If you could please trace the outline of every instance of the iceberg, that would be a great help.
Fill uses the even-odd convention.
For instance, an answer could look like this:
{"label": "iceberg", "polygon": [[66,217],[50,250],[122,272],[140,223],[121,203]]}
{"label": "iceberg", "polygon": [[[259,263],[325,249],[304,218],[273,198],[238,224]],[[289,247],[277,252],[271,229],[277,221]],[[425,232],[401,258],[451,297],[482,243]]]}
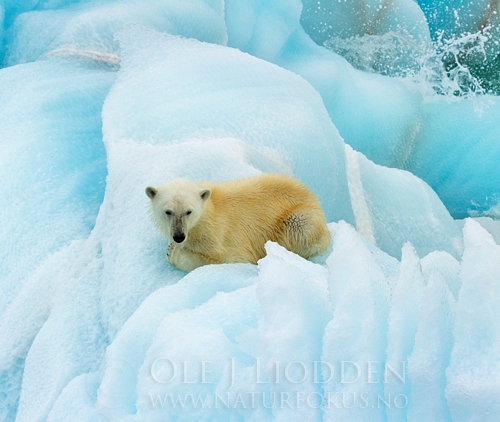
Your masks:
{"label": "iceberg", "polygon": [[392,31],[405,31],[414,38],[421,41],[428,41],[430,37],[429,30],[424,13],[420,8],[417,3],[410,0],[401,0],[393,2],[389,7],[381,0],[369,1],[364,0],[348,2],[334,2],[306,0],[303,3],[303,9],[301,15],[301,23],[304,29],[317,44],[322,45],[326,41],[334,37],[347,38],[359,36],[380,34]]}
{"label": "iceberg", "polygon": [[[277,64],[302,76],[320,93],[329,115],[345,142],[377,164],[407,170],[419,176],[436,190],[454,218],[464,218],[470,215],[491,215],[498,204],[498,189],[500,174],[496,164],[497,144],[485,134],[495,125],[498,106],[498,95],[467,96],[457,101],[454,93],[469,89],[462,85],[461,78],[467,87],[471,78],[470,71],[458,65],[455,81],[448,78],[442,63],[435,65],[437,52],[428,60],[423,56],[420,74],[415,78],[392,78],[378,74],[359,71],[348,64],[344,59],[314,42],[306,33],[300,22],[302,6],[299,0],[287,1],[274,0],[265,4],[254,0],[245,1],[227,0],[226,5],[228,45]],[[313,26],[322,38],[321,23],[335,26],[328,8],[352,8],[344,24],[354,28],[357,17],[356,5],[362,3],[363,7],[376,9],[380,2],[325,2],[326,6],[321,2],[307,2],[310,22],[305,25],[310,35]],[[413,13],[416,3],[400,1],[380,11],[383,16],[398,16],[401,22]],[[464,55],[473,47],[482,58],[483,49],[477,47],[474,40],[465,39],[458,43],[462,50],[452,43],[446,53],[450,55]],[[253,26],[239,24],[241,15],[252,16],[255,21]],[[488,61],[479,61],[478,67],[488,69],[496,69],[498,64]],[[398,50],[398,56],[415,49],[416,45],[414,41]],[[487,39],[495,46],[499,36],[493,33]],[[454,9],[443,2],[440,7],[452,14]],[[455,155],[446,144],[465,151]],[[479,128],[478,137],[468,129],[472,126]],[[463,1],[474,9],[476,2]],[[488,9],[484,2],[479,2],[495,16],[495,10]],[[471,85],[477,84],[476,78],[472,77]],[[473,174],[468,174],[466,169],[475,169]],[[376,48],[382,39],[372,43]],[[446,97],[434,91],[447,92]],[[496,49],[492,59],[499,57]],[[498,77],[494,71],[490,79]],[[441,115],[438,109],[447,110]],[[329,20],[322,19],[326,13]],[[432,168],[426,166],[432,162]]]}
{"label": "iceberg", "polygon": [[[48,63],[35,63],[3,69],[0,73],[0,95],[2,99],[0,123],[2,128],[1,145],[2,186],[1,243],[7,248],[0,259],[1,298],[0,309],[2,314],[1,333],[1,382],[2,396],[6,398],[0,410],[3,420],[15,407],[23,373],[23,362],[32,342],[50,313],[51,296],[57,287],[56,279],[69,277],[73,256],[79,256],[82,241],[91,233],[104,194],[107,171],[105,151],[102,142],[100,114],[104,100],[115,78],[115,73],[94,66],[69,64],[58,61]],[[76,255],[67,255],[69,250]]]}
{"label": "iceberg", "polygon": [[223,3],[219,0],[191,0],[182,2],[151,0],[146,1],[128,0],[118,1],[98,1],[61,5],[57,8],[45,2],[34,10],[18,15],[6,33],[7,51],[5,59],[5,66],[34,61],[47,55],[76,55],[80,52],[85,52],[90,56],[115,65],[119,64],[119,43],[113,38],[116,32],[130,24],[139,24],[172,34],[198,39],[209,42],[224,44],[227,40],[225,25],[223,17]]}
{"label": "iceberg", "polygon": [[[315,2],[301,1],[168,0],[2,1],[0,7],[4,59],[0,71],[0,138],[2,178],[0,201],[0,421],[85,421],[342,420],[347,421],[496,420],[498,393],[499,330],[496,304],[500,298],[498,199],[497,96],[457,98],[427,96],[403,79],[358,70],[314,37],[315,22],[325,10],[314,11]],[[151,223],[144,187],[179,177],[223,182],[266,172],[294,175],[319,196],[333,239],[327,252],[308,261],[269,241],[259,264],[206,265],[187,274],[166,262],[167,241]],[[429,29],[416,2],[400,0],[376,17],[378,2],[369,2],[369,23],[379,22],[381,33],[403,27],[430,43]],[[339,34],[359,17],[348,3],[331,6],[339,25],[316,36]],[[479,219],[453,220],[471,215]]]}
{"label": "iceberg", "polygon": [[458,297],[453,335],[455,342],[446,371],[447,385],[445,391],[453,420],[468,420],[474,418],[489,419],[491,414],[497,414],[498,410],[495,395],[499,377],[498,363],[499,343],[499,327],[493,323],[497,311],[496,300],[499,294],[499,281],[500,246],[494,241],[492,236],[484,230],[475,221],[468,221],[464,227],[464,235],[465,249],[461,269],[462,286]]}

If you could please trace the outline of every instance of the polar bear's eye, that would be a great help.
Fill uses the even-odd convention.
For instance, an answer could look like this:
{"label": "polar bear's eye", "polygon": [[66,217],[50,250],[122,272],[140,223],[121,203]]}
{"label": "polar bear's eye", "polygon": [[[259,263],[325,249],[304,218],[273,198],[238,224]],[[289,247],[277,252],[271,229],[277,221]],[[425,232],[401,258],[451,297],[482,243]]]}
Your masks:
{"label": "polar bear's eye", "polygon": [[192,212],[193,211],[189,210],[186,212],[186,215],[190,215]]}
{"label": "polar bear's eye", "polygon": [[172,215],[172,211],[170,210],[166,210],[165,213],[167,216],[171,216]]}

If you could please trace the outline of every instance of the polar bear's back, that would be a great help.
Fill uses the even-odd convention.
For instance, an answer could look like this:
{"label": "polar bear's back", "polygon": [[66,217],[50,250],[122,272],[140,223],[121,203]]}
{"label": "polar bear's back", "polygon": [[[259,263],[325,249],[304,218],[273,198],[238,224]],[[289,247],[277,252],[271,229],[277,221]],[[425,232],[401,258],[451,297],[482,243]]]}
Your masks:
{"label": "polar bear's back", "polygon": [[209,236],[218,239],[216,243],[221,246],[220,255],[224,257],[223,262],[254,262],[266,255],[264,245],[267,240],[272,240],[305,257],[315,255],[318,251],[310,253],[306,250],[311,243],[321,244],[320,249],[328,247],[329,233],[326,225],[326,221],[317,196],[299,181],[288,176],[275,174],[263,174],[258,176],[222,183],[206,183],[202,185],[211,189],[211,196],[203,217],[198,224]]}
{"label": "polar bear's back", "polygon": [[284,206],[288,207],[291,204],[298,204],[313,201],[319,205],[318,197],[310,191],[306,186],[299,181],[286,175],[265,173],[257,176],[216,184],[207,184],[212,191],[212,198],[222,204],[239,206],[242,202],[248,205],[254,204],[260,208],[265,200],[266,206],[277,207]]}

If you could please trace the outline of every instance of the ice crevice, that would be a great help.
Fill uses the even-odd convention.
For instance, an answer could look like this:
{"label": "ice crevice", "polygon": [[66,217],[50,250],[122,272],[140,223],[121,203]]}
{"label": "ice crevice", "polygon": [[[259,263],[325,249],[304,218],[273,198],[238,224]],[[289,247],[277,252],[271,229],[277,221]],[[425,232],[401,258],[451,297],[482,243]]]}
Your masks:
{"label": "ice crevice", "polygon": [[371,218],[362,185],[361,176],[357,156],[353,149],[347,145],[345,146],[347,179],[351,203],[352,204],[357,230],[372,243],[376,244],[376,240],[374,236]]}

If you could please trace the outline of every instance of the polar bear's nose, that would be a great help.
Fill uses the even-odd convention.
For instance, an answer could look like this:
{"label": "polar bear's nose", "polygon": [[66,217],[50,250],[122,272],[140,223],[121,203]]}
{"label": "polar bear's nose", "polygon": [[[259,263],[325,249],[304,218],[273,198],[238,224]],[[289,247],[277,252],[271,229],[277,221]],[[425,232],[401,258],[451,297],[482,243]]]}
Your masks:
{"label": "polar bear's nose", "polygon": [[177,243],[181,243],[185,240],[185,236],[184,233],[178,233],[173,236],[173,240]]}

